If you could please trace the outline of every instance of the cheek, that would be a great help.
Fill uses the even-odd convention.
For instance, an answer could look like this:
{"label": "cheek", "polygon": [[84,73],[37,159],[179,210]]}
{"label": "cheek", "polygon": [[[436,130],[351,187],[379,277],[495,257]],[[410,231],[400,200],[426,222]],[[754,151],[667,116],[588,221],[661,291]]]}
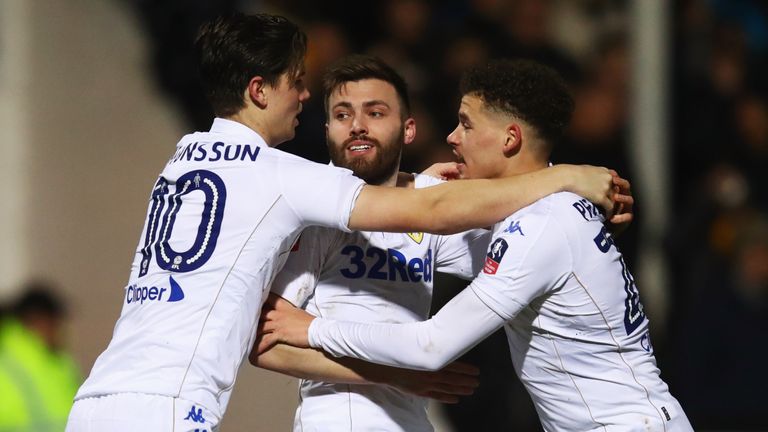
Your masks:
{"label": "cheek", "polygon": [[349,132],[349,128],[342,125],[337,124],[336,126],[329,125],[327,132],[328,144],[333,146],[335,142],[337,146],[341,146],[344,141],[350,136]]}

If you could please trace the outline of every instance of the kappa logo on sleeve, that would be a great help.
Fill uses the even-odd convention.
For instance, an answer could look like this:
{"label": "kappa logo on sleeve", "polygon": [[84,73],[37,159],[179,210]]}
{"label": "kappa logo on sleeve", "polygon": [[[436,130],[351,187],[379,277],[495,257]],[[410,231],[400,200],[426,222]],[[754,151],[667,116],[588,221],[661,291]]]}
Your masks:
{"label": "kappa logo on sleeve", "polygon": [[516,233],[517,231],[520,235],[525,236],[525,235],[522,230],[522,228],[519,221],[511,221],[509,227],[505,229],[504,233],[505,232],[512,234]]}
{"label": "kappa logo on sleeve", "polygon": [[507,242],[502,238],[497,238],[491,245],[487,254],[483,268],[483,272],[487,274],[496,274],[501,261],[508,248]]}

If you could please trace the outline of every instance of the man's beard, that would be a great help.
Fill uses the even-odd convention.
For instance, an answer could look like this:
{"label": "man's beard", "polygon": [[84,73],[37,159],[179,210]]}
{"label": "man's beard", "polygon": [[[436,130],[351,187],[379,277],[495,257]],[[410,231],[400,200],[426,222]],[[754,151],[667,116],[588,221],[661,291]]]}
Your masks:
{"label": "man's beard", "polygon": [[[338,145],[328,137],[328,147],[331,160],[334,165],[352,170],[355,175],[372,185],[380,185],[390,178],[398,168],[400,163],[402,148],[402,144],[398,145],[397,141],[402,139],[404,128],[401,127],[400,133],[388,145],[384,146],[376,139],[367,135],[356,135],[345,140],[341,146]],[[370,142],[376,150],[374,159],[356,158],[346,159],[346,149],[351,142],[356,140],[361,140]]]}

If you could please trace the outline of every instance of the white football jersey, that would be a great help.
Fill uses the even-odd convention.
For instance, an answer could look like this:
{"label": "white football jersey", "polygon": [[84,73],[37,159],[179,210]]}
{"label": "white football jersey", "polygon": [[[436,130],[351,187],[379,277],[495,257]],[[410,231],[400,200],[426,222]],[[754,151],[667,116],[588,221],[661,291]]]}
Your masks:
{"label": "white football jersey", "polygon": [[[474,230],[447,236],[419,233],[346,232],[320,227],[310,227],[304,231],[282,270],[276,277],[271,290],[316,316],[339,320],[386,323],[418,322],[428,318],[431,304],[434,272],[439,271],[470,280],[481,270],[490,234],[488,230]],[[352,431],[375,430],[398,431],[433,431],[426,412],[427,400],[383,385],[364,385],[332,384],[308,380],[300,380],[300,403],[296,413],[294,431]],[[415,181],[416,188],[430,186],[441,181],[428,176],[417,175]]]}
{"label": "white football jersey", "polygon": [[202,405],[219,418],[224,412],[240,365],[253,343],[255,326],[268,288],[302,229],[308,226],[319,225],[345,230],[357,195],[364,184],[347,170],[314,163],[269,147],[257,133],[242,124],[218,118],[209,132],[199,132],[184,136],[156,182],[151,195],[146,220],[132,266],[130,278],[122,294],[123,308],[109,345],[96,361],[90,375],[78,392],[76,399],[125,392],[165,395],[186,399]]}
{"label": "white football jersey", "polygon": [[455,358],[501,326],[505,326],[515,370],[532,397],[544,429],[550,431],[693,431],[684,412],[660,376],[649,336],[648,323],[632,276],[603,224],[603,217],[592,203],[572,193],[557,193],[544,198],[512,215],[495,226],[482,271],[469,287],[449,302],[429,321],[414,324],[390,325],[373,325],[315,319],[308,330],[310,344],[338,356],[345,355],[396,366],[435,368]]}
{"label": "white football jersey", "polygon": [[505,326],[515,370],[530,393],[545,430],[612,430],[619,425],[636,426],[638,430],[665,430],[666,425],[688,423],[679,405],[660,376],[654,356],[646,317],[632,276],[624,260],[603,224],[603,217],[592,203],[572,193],[557,193],[519,211],[495,226],[483,271],[470,287],[485,304],[507,321]]}

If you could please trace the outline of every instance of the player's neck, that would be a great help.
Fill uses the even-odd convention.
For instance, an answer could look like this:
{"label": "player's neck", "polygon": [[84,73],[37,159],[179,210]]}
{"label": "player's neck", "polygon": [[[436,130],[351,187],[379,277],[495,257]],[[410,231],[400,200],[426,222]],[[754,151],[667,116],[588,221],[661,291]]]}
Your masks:
{"label": "player's neck", "polygon": [[410,173],[398,172],[396,182],[396,186],[398,187],[411,188],[415,188],[415,175]]}
{"label": "player's neck", "polygon": [[518,155],[518,157],[508,159],[505,168],[499,177],[503,178],[510,177],[540,170],[548,166],[548,161],[539,159],[539,158],[530,157],[530,155]]}
{"label": "player's neck", "polygon": [[387,178],[382,181],[377,183],[376,186],[380,186],[391,187],[400,186],[399,171],[399,165]]}
{"label": "player's neck", "polygon": [[280,143],[275,141],[273,137],[269,135],[269,128],[266,127],[266,123],[262,117],[254,114],[251,110],[244,109],[235,114],[225,118],[229,120],[238,122],[248,127],[257,133],[262,137],[269,147],[275,147]]}

